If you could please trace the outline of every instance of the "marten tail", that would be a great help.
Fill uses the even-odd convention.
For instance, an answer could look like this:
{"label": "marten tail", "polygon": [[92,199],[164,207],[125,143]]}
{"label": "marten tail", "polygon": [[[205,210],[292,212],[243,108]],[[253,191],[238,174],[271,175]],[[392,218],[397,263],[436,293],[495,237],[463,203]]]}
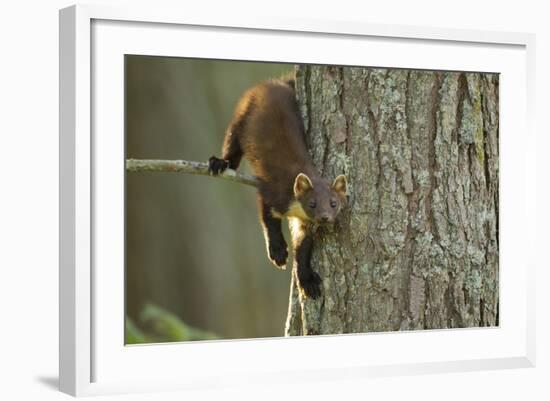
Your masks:
{"label": "marten tail", "polygon": [[286,79],[282,82],[284,82],[294,90],[295,90],[295,78],[293,77],[291,78]]}
{"label": "marten tail", "polygon": [[285,84],[289,86],[294,90],[295,90],[295,72],[293,71],[286,73],[280,77],[280,81],[284,82]]}

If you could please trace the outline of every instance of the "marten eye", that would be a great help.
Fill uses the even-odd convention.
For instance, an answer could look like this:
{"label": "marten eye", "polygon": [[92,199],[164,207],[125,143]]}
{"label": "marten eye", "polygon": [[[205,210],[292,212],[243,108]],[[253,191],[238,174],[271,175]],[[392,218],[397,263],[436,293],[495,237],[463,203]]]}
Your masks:
{"label": "marten eye", "polygon": [[337,205],[335,200],[331,200],[330,202],[330,206],[333,208],[335,208]]}
{"label": "marten eye", "polygon": [[309,203],[309,207],[313,209],[314,208],[316,207],[316,202],[315,200],[311,200]]}

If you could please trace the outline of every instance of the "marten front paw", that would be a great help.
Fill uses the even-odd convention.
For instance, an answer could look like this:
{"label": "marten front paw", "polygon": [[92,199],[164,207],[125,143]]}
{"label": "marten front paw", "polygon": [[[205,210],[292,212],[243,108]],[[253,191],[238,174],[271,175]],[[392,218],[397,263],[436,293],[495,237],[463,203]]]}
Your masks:
{"label": "marten front paw", "polygon": [[226,160],[220,159],[214,156],[211,156],[208,162],[208,172],[214,175],[217,175],[224,172],[227,168],[229,164]]}
{"label": "marten front paw", "polygon": [[274,242],[269,244],[269,248],[268,250],[269,254],[269,258],[275,266],[279,269],[284,270],[286,267],[288,255],[287,247],[285,243]]}
{"label": "marten front paw", "polygon": [[313,299],[317,299],[321,294],[321,285],[322,281],[319,275],[315,271],[311,271],[305,274],[299,274],[298,280],[301,288],[305,296],[309,297]]}

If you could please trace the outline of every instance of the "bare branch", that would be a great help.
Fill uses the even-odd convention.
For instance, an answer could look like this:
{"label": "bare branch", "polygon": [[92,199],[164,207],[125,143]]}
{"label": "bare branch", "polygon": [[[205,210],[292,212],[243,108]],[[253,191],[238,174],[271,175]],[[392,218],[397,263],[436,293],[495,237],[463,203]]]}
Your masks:
{"label": "bare branch", "polygon": [[247,185],[256,187],[260,184],[258,178],[250,175],[241,173],[231,169],[225,170],[222,174],[215,176],[211,175],[208,170],[208,164],[201,162],[181,160],[158,160],[136,159],[126,159],[126,170],[130,172],[176,172],[188,174],[203,175],[220,178]]}

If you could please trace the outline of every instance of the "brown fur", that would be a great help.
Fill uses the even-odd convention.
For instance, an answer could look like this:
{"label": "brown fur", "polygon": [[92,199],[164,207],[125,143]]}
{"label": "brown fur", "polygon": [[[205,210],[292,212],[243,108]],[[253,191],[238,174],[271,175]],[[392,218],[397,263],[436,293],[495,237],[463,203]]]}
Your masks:
{"label": "brown fur", "polygon": [[[265,200],[271,205],[278,214],[286,215],[295,197],[294,184],[296,177],[301,173],[307,175],[311,181],[317,183],[313,187],[314,192],[299,198],[308,202],[312,195],[321,197],[317,213],[309,213],[314,216],[324,212],[328,213],[328,197],[333,196],[340,204],[342,198],[331,193],[329,182],[320,177],[313,165],[305,142],[304,129],[293,87],[285,81],[265,81],[247,91],[237,105],[233,120],[228,129],[223,150],[223,160],[229,155],[232,141],[237,140],[244,156],[250,164],[255,174],[261,181],[260,192]],[[304,210],[308,211],[308,206],[304,204]]]}
{"label": "brown fur", "polygon": [[249,162],[255,174],[262,182],[260,191],[278,213],[285,214],[293,196],[293,183],[298,173],[314,174],[314,169],[305,144],[303,123],[299,115],[293,89],[289,86],[279,81],[268,81],[253,88],[245,93],[237,108],[236,117],[245,114],[240,110],[247,110],[251,111],[244,125],[243,129],[238,135],[239,142],[245,157]]}
{"label": "brown fur", "polygon": [[320,176],[313,164],[307,149],[302,119],[295,96],[294,79],[286,79],[266,81],[248,90],[238,102],[233,119],[227,130],[222,151],[222,159],[210,157],[210,169],[215,175],[228,168],[237,169],[243,156],[247,159],[260,182],[259,189],[259,200],[260,216],[264,230],[269,257],[277,267],[284,268],[286,264],[287,248],[281,230],[281,217],[287,217],[299,221],[302,233],[294,235],[295,255],[300,283],[306,294],[315,298],[320,294],[320,277],[310,269],[309,262],[312,240],[306,231],[310,223],[332,223],[340,211],[346,196],[346,178],[342,175],[337,177],[332,183]]}

